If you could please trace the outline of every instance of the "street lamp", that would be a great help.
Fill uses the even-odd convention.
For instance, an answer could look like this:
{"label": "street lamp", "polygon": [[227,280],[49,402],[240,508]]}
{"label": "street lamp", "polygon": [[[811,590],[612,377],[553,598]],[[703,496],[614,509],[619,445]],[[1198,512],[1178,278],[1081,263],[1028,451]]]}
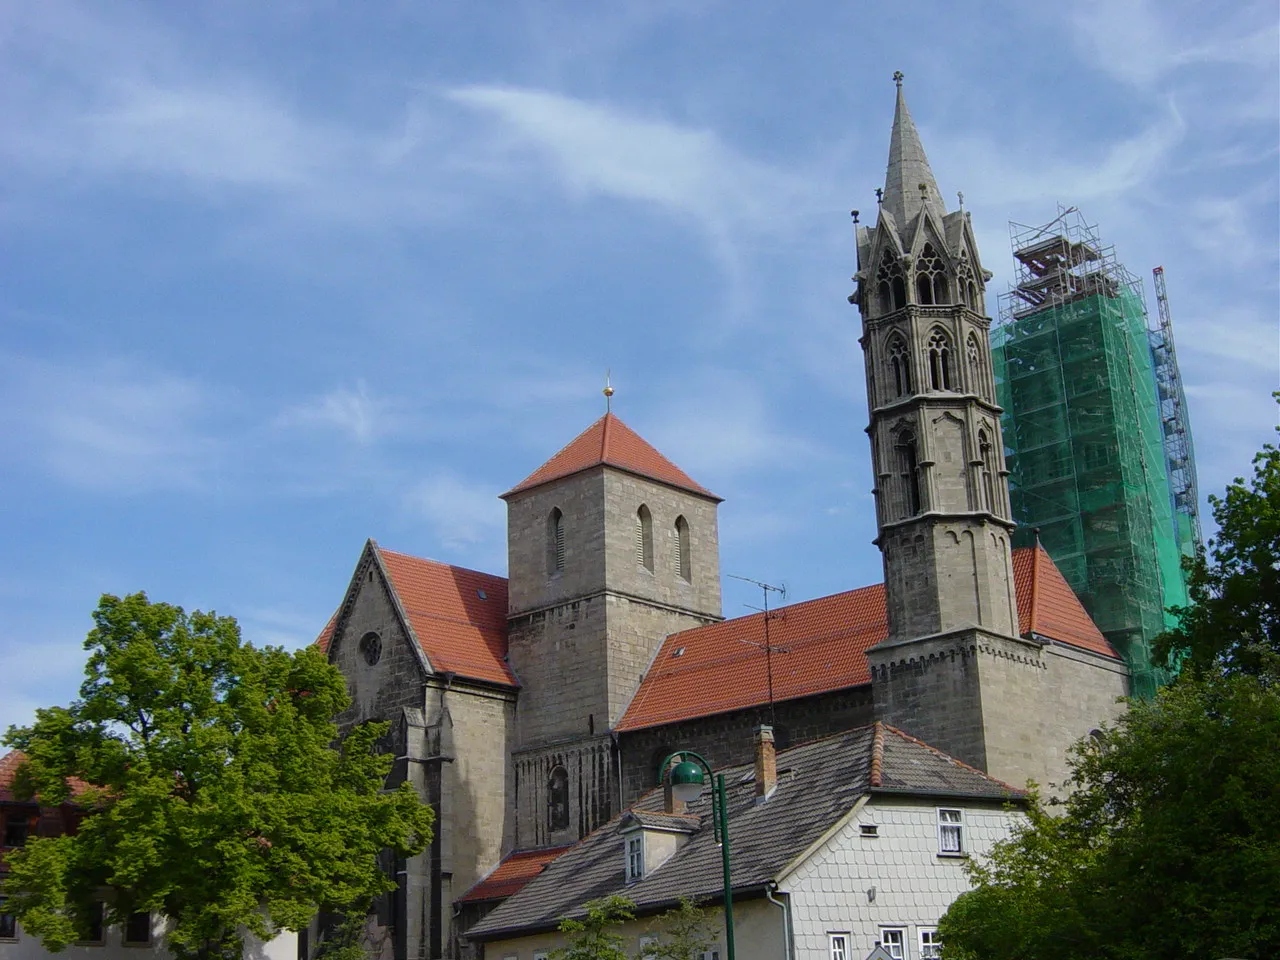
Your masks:
{"label": "street lamp", "polygon": [[[699,796],[706,781],[711,779],[712,791],[711,799],[715,839],[721,846],[727,960],[735,960],[734,926],[733,921],[730,850],[725,782],[723,774],[714,774],[706,760],[698,754],[690,751],[678,751],[666,757],[660,768],[668,780],[673,798],[684,804],[690,803]],[[677,763],[671,767],[672,761],[677,759]]]}

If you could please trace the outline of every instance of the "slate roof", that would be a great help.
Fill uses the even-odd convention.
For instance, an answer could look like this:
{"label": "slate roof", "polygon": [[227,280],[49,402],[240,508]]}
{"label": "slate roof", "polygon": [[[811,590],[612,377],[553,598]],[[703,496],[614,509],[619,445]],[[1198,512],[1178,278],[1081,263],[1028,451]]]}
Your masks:
{"label": "slate roof", "polygon": [[718,501],[722,499],[698,484],[612,413],[607,413],[584,431],[527,478],[502,496],[506,498],[549,482],[604,464],[704,496]]}
{"label": "slate roof", "polygon": [[506,857],[487,875],[455,902],[460,903],[469,903],[508,898],[518,892],[535,877],[543,871],[548,864],[571,848],[572,845],[512,852]]}
{"label": "slate roof", "polygon": [[[695,628],[669,636],[661,646],[616,729],[623,731],[641,729],[768,703],[768,668],[765,656],[765,619],[762,613]],[[773,694],[775,702],[871,683],[866,651],[889,636],[883,583],[780,608],[769,613],[769,645],[772,649]],[[1013,554],[1020,634],[1034,634],[1118,660],[1119,656],[1098,630],[1045,550],[1038,547],[1015,550]]]}
{"label": "slate roof", "polygon": [[[506,578],[384,549],[371,540],[370,545],[381,565],[411,632],[435,672],[452,672],[459,676],[512,687],[519,686],[506,661],[508,596]],[[327,653],[342,611],[334,615],[315,641]]]}
{"label": "slate roof", "polygon": [[[755,801],[753,765],[725,768],[732,861],[732,883],[735,894],[761,890],[851,810],[860,797],[879,792],[906,793],[996,804],[1025,797],[1025,793],[955,760],[889,726],[878,723],[778,752],[778,785],[763,804]],[[667,862],[634,884],[625,884],[622,834],[627,814],[610,821],[551,863],[514,896],[503,903],[466,933],[469,938],[483,940],[553,928],[562,916],[582,915],[582,902],[622,892],[644,913],[663,909],[685,896],[715,901],[722,892],[721,855],[711,827],[709,790],[687,809],[701,820],[699,828]],[[661,814],[664,794],[660,788],[644,795],[632,810]]]}

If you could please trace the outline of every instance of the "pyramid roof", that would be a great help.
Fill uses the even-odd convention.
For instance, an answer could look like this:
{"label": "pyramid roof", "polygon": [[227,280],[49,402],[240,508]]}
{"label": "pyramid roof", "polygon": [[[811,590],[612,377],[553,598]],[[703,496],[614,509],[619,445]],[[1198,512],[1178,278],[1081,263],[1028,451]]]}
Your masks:
{"label": "pyramid roof", "polygon": [[719,501],[721,499],[697,483],[615,415],[606,413],[524,480],[502,496],[506,498],[552,481],[566,477],[600,465],[606,465]]}

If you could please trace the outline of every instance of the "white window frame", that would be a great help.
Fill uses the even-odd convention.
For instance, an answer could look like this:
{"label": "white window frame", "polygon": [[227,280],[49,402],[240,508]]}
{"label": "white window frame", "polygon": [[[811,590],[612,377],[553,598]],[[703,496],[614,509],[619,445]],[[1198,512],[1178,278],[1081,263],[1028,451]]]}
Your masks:
{"label": "white window frame", "polygon": [[[880,926],[879,931],[879,945],[895,960],[907,960],[907,928],[903,926]],[[897,934],[899,939],[896,945],[900,950],[897,954],[886,941],[886,934]]]}
{"label": "white window frame", "polygon": [[545,949],[542,949],[533,951],[532,960],[546,960],[549,956],[549,950]]}
{"label": "white window frame", "polygon": [[[937,812],[937,829],[938,851],[939,856],[965,856],[966,848],[964,833],[964,811],[960,808],[946,808],[938,807]],[[954,849],[949,848],[950,844],[946,838],[954,835]],[[953,814],[955,819],[949,819]]]}
{"label": "white window frame", "polygon": [[649,935],[641,935],[638,940],[639,957],[644,957],[648,956],[647,950],[651,947],[656,947],[659,943],[659,937],[651,934]]}
{"label": "white window frame", "polygon": [[828,934],[829,950],[829,960],[852,960],[850,952],[850,932],[833,932]]}
{"label": "white window frame", "polygon": [[645,856],[643,831],[636,831],[626,836],[624,847],[626,871],[626,883],[633,883],[643,878]]}
{"label": "white window frame", "polygon": [[[923,960],[928,960],[941,957],[941,943],[938,936],[936,927],[922,927],[918,927],[918,937],[919,957]],[[930,939],[926,943],[926,937]]]}

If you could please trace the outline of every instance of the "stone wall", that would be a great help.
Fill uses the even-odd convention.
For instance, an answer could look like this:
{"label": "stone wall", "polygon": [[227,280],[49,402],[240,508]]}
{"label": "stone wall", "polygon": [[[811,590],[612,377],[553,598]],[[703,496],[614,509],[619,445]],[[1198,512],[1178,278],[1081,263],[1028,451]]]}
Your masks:
{"label": "stone wall", "polygon": [[[517,813],[516,848],[524,849],[573,843],[613,817],[618,811],[616,784],[616,754],[610,737],[603,735],[595,738],[584,738],[516,753],[512,760],[514,771],[513,805]],[[551,781],[555,771],[562,771],[564,776],[563,818],[558,825],[551,816]]]}
{"label": "stone wall", "polygon": [[771,713],[767,706],[752,708],[619,734],[623,763],[623,808],[633,803],[641,794],[658,785],[657,767],[665,757],[679,749],[687,749],[699,753],[716,769],[732,765],[752,763],[755,757],[754,734],[759,725],[773,723],[777,750],[871,723],[874,719],[870,685],[778,702]]}

